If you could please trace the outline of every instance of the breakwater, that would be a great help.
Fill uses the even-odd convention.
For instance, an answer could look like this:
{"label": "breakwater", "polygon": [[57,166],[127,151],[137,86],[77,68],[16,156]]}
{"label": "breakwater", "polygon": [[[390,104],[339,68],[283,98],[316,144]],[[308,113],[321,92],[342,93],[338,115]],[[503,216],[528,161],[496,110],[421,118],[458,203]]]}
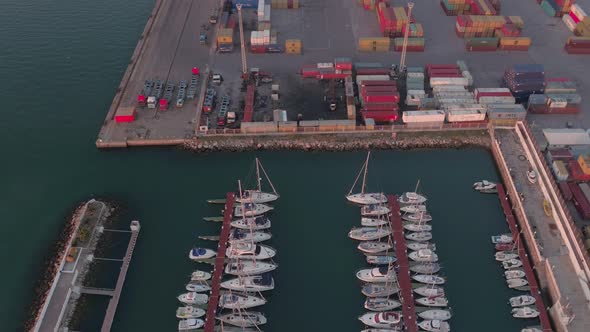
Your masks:
{"label": "breakwater", "polygon": [[463,131],[386,133],[365,133],[289,135],[230,136],[221,136],[201,137],[185,141],[181,148],[196,152],[207,152],[228,151],[233,152],[267,150],[323,151],[354,151],[370,149],[393,150],[401,150],[427,148],[449,148],[490,147],[490,137],[487,130],[476,131],[475,130]]}

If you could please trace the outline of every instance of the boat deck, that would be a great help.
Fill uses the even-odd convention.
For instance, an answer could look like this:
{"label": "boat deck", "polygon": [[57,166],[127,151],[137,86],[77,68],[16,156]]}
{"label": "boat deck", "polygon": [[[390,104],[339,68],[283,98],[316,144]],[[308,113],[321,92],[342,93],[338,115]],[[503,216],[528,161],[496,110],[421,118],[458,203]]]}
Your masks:
{"label": "boat deck", "polygon": [[537,309],[540,313],[539,319],[540,319],[541,326],[544,332],[549,332],[553,331],[550,321],[543,299],[540,294],[541,294],[537,280],[526,252],[524,248],[521,244],[523,240],[517,227],[515,218],[510,205],[503,185],[499,184],[497,186],[498,194],[502,208],[506,216],[506,220],[514,239],[517,239],[518,247],[518,253],[523,264],[523,270],[525,271],[526,277],[530,287],[531,294],[536,300]]}
{"label": "boat deck", "polygon": [[235,193],[228,193],[227,195],[222,226],[214,268],[212,279],[211,288],[205,321],[204,332],[213,332],[215,327],[216,317],[216,312],[218,305],[220,293],[220,285],[225,263],[225,255],[230,232],[230,223],[232,219],[232,214],[235,197]]}
{"label": "boat deck", "polygon": [[412,290],[412,284],[410,276],[409,265],[406,249],[406,245],[400,211],[400,207],[396,197],[398,196],[390,195],[388,197],[388,203],[391,210],[390,221],[390,226],[393,233],[393,237],[395,241],[394,248],[396,254],[398,267],[398,281],[400,289],[400,299],[403,304],[402,309],[404,323],[407,331],[412,332],[417,332],[418,330],[414,301]]}

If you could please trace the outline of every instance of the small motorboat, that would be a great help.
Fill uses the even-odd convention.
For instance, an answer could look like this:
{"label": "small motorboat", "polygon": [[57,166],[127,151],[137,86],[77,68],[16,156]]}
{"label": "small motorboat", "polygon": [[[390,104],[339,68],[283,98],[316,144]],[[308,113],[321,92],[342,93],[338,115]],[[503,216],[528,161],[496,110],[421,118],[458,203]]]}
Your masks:
{"label": "small motorboat", "polygon": [[372,217],[376,217],[386,215],[390,213],[390,209],[386,206],[384,205],[372,204],[370,205],[366,205],[361,208],[361,216]]}
{"label": "small motorboat", "polygon": [[180,302],[187,304],[198,304],[196,305],[206,304],[208,301],[208,295],[204,294],[200,294],[195,292],[190,292],[179,295],[178,297],[177,297]]}
{"label": "small motorboat", "polygon": [[199,329],[203,327],[205,323],[202,319],[190,318],[188,319],[184,319],[179,321],[178,326],[178,330],[181,331],[193,331]]}
{"label": "small motorboat", "polygon": [[259,312],[242,311],[235,313],[230,313],[218,316],[217,319],[227,324],[244,328],[245,327],[252,327],[261,325],[266,324],[267,320],[263,314]]}
{"label": "small motorboat", "polygon": [[543,332],[541,326],[532,326],[521,329],[521,332]]}
{"label": "small motorboat", "polygon": [[415,192],[407,192],[403,194],[398,198],[398,202],[402,204],[414,205],[419,204],[426,202],[427,198]]}
{"label": "small motorboat", "polygon": [[492,236],[491,239],[493,244],[504,243],[512,243],[513,241],[513,236],[510,234],[502,234],[500,235]]}
{"label": "small motorboat", "polygon": [[532,305],[536,303],[536,299],[533,296],[529,295],[520,295],[522,296],[518,296],[512,297],[510,298],[509,302],[512,307],[519,307],[528,306]]}
{"label": "small motorboat", "polygon": [[365,253],[372,254],[379,253],[388,250],[392,248],[392,245],[386,242],[366,241],[361,241],[357,247],[359,250]]}
{"label": "small motorboat", "polygon": [[197,307],[191,306],[185,306],[183,307],[178,307],[176,313],[176,317],[180,319],[197,318],[204,316],[207,312],[205,310]]}
{"label": "small motorboat", "polygon": [[450,327],[449,323],[441,320],[424,320],[419,323],[418,324],[419,327],[425,331],[434,332],[448,332],[450,331]]}
{"label": "small motorboat", "polygon": [[199,270],[195,270],[191,275],[191,281],[205,281],[210,279],[211,277],[211,273]]}
{"label": "small motorboat", "polygon": [[425,212],[419,212],[415,213],[403,214],[402,219],[407,221],[414,222],[428,222],[432,220],[432,219],[431,215]]}
{"label": "small motorboat", "polygon": [[247,202],[237,206],[234,209],[234,216],[239,217],[253,217],[261,215],[270,211],[274,209],[273,207],[265,204]]}
{"label": "small motorboat", "polygon": [[366,217],[362,217],[361,220],[361,226],[368,227],[375,227],[387,225],[389,224],[389,221],[386,219],[372,218]]}
{"label": "small motorboat", "polygon": [[193,248],[189,253],[189,257],[191,260],[195,260],[195,261],[208,259],[212,258],[216,256],[216,252],[210,249],[206,248]]}
{"label": "small motorboat", "polygon": [[432,233],[428,232],[413,232],[415,233],[410,233],[405,235],[405,238],[412,241],[420,242],[424,242],[428,241],[432,239]]}
{"label": "small motorboat", "polygon": [[422,242],[408,242],[410,241],[406,242],[406,246],[408,249],[416,251],[416,250],[425,249],[436,250],[436,245],[432,243]]}
{"label": "small motorboat", "polygon": [[428,285],[430,286],[421,286],[413,289],[414,292],[424,297],[435,297],[444,296],[445,292],[443,288],[438,286]]}
{"label": "small motorboat", "polygon": [[439,272],[441,268],[439,263],[418,263],[416,264],[411,264],[409,268],[411,272],[417,273],[420,274],[433,274]]}
{"label": "small motorboat", "polygon": [[272,236],[270,233],[259,231],[250,232],[242,229],[235,228],[230,232],[229,243],[242,242],[252,242],[256,243],[265,241],[270,240]]}
{"label": "small motorboat", "polygon": [[513,251],[499,251],[495,253],[495,259],[498,261],[502,261],[500,262],[506,261],[511,259],[515,259],[519,257],[518,253]]}
{"label": "small motorboat", "polygon": [[401,303],[395,300],[388,298],[383,298],[380,297],[376,298],[367,298],[364,304],[365,309],[373,311],[389,311],[397,308],[401,306]]}
{"label": "small motorboat", "polygon": [[275,270],[278,266],[275,264],[266,262],[247,260],[242,261],[237,261],[228,263],[225,268],[225,273],[228,274],[240,276],[247,275],[257,275],[269,272]]}
{"label": "small motorboat", "polygon": [[531,184],[535,184],[537,182],[538,176],[537,171],[531,168],[527,172],[527,179]]}
{"label": "small motorboat", "polygon": [[553,210],[551,206],[551,205],[547,199],[544,199],[543,203],[544,213],[549,217],[551,217],[553,214]]}
{"label": "small motorboat", "polygon": [[421,298],[416,298],[415,302],[420,305],[432,307],[444,307],[448,306],[448,300],[444,297],[423,297]]}
{"label": "small motorboat", "polygon": [[375,227],[361,227],[359,228],[353,228],[348,234],[349,237],[355,240],[366,241],[373,241],[387,236],[391,234],[391,229],[383,227],[379,228]]}
{"label": "small motorboat", "polygon": [[370,283],[382,283],[391,282],[397,280],[397,276],[395,271],[392,267],[390,270],[388,266],[383,266],[374,268],[366,269],[362,269],[357,272],[356,275],[359,280]]}
{"label": "small motorboat", "polygon": [[482,180],[482,181],[474,183],[473,185],[473,189],[479,192],[484,193],[497,193],[497,188],[496,183],[491,182],[486,180]]}
{"label": "small motorboat", "polygon": [[386,284],[370,283],[363,286],[361,291],[364,296],[371,297],[387,297],[394,294],[398,293],[399,289],[396,285],[392,284]]}
{"label": "small motorboat", "polygon": [[406,205],[408,206],[404,206],[400,207],[400,211],[403,212],[412,214],[417,213],[426,213],[427,211],[426,206],[424,205]]}
{"label": "small motorboat", "polygon": [[403,226],[406,230],[414,232],[429,232],[432,230],[432,226],[428,224],[412,223],[405,223]]}
{"label": "small motorboat", "polygon": [[508,243],[496,243],[495,245],[495,249],[498,251],[511,251],[516,249],[516,245],[514,242],[510,242]]}
{"label": "small motorboat", "polygon": [[512,279],[523,278],[527,275],[526,274],[523,270],[517,269],[513,270],[508,270],[504,272],[506,279]]}
{"label": "small motorboat", "polygon": [[522,287],[528,285],[528,281],[526,279],[520,278],[516,278],[512,279],[508,279],[507,282],[509,288],[517,288]]}
{"label": "small motorboat", "polygon": [[401,321],[401,314],[397,312],[388,311],[384,312],[372,313],[374,312],[367,313],[359,317],[359,320],[364,324],[371,327],[382,328],[386,328],[397,327]]}
{"label": "small motorboat", "polygon": [[193,282],[195,283],[190,283],[185,286],[186,290],[190,292],[198,292],[196,293],[206,292],[211,290],[211,287],[207,284],[203,282]]}
{"label": "small motorboat", "polygon": [[220,295],[219,302],[219,306],[226,309],[246,309],[258,306],[264,305],[267,301],[263,298],[251,295],[236,293],[225,293]]}
{"label": "small motorboat", "polygon": [[444,321],[449,320],[452,316],[451,312],[449,310],[437,309],[430,309],[416,314],[420,317],[424,319],[431,320],[440,320]]}
{"label": "small motorboat", "polygon": [[398,260],[395,256],[385,255],[370,255],[366,257],[366,259],[367,263],[371,264],[380,265],[386,265],[394,263]]}
{"label": "small motorboat", "polygon": [[436,253],[433,251],[429,249],[420,249],[420,250],[409,253],[408,257],[414,261],[421,262],[434,262],[438,261],[438,257]]}
{"label": "small motorboat", "polygon": [[526,307],[513,308],[511,312],[514,318],[522,318],[524,319],[535,318],[539,316],[539,311],[531,307],[525,306]]}
{"label": "small motorboat", "polygon": [[230,223],[231,227],[242,229],[250,231],[262,230],[267,229],[271,227],[271,223],[270,219],[264,216],[258,216],[260,217],[240,219],[234,220]]}
{"label": "small motorboat", "polygon": [[276,250],[268,246],[259,244],[255,244],[246,242],[239,242],[233,243],[226,249],[226,256],[231,259],[247,259],[262,260],[271,258],[276,255]]}
{"label": "small motorboat", "polygon": [[353,203],[358,204],[364,205],[377,204],[382,204],[387,202],[387,197],[382,193],[360,193],[356,194],[350,194],[346,196],[347,200]]}
{"label": "small motorboat", "polygon": [[220,286],[223,288],[235,291],[246,292],[257,292],[268,291],[274,289],[274,280],[269,272],[265,274],[252,276],[245,276],[228,280],[221,283]]}
{"label": "small motorboat", "polygon": [[444,284],[446,280],[442,277],[435,275],[430,275],[421,274],[417,275],[413,275],[412,278],[413,279],[421,283],[427,284],[440,285]]}
{"label": "small motorboat", "polygon": [[281,196],[275,193],[270,193],[264,192],[257,190],[246,190],[242,193],[242,197],[236,196],[235,200],[239,203],[243,202],[246,203],[246,202],[259,204],[263,203],[267,203],[275,201]]}
{"label": "small motorboat", "polygon": [[502,264],[505,270],[517,268],[522,266],[524,264],[518,259],[509,259],[511,260],[503,261]]}

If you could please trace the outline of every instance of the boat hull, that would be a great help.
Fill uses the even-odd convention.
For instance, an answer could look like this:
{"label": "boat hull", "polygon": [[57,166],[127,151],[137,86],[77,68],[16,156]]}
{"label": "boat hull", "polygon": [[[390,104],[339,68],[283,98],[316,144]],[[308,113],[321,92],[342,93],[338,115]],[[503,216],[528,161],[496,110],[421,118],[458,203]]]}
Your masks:
{"label": "boat hull", "polygon": [[441,277],[434,275],[415,275],[411,278],[418,282],[422,283],[427,284],[441,285],[445,283],[445,279]]}
{"label": "boat hull", "polygon": [[398,327],[401,321],[401,314],[394,312],[383,312],[381,313],[367,313],[359,317],[359,320],[364,324],[371,327],[380,328]]}
{"label": "boat hull", "polygon": [[210,259],[216,256],[216,252],[210,249],[200,248],[194,248],[196,249],[192,249],[189,253],[189,258],[194,261],[198,261],[203,260]]}
{"label": "boat hull", "polygon": [[432,307],[444,307],[448,306],[448,302],[446,298],[440,297],[436,297],[432,298],[428,297],[423,297],[415,300],[416,303],[420,305]]}
{"label": "boat hull", "polygon": [[444,296],[445,294],[444,290],[442,287],[434,286],[422,286],[414,289],[412,290],[416,293],[422,296],[427,297]]}
{"label": "boat hull", "polygon": [[401,303],[395,300],[387,298],[367,298],[364,305],[365,309],[378,312],[387,311],[395,309],[401,306]]}
{"label": "boat hull", "polygon": [[371,269],[364,269],[357,272],[356,275],[359,280],[370,283],[383,283],[392,282],[397,280],[396,274],[394,270],[389,270],[386,274],[382,274],[378,273],[380,268],[375,268]]}
{"label": "boat hull", "polygon": [[450,326],[448,322],[437,320],[424,320],[418,324],[420,328],[424,330],[424,331],[433,332],[446,332],[450,331]]}
{"label": "boat hull", "polygon": [[176,316],[177,318],[181,319],[198,318],[204,316],[207,312],[203,309],[191,306],[187,306],[185,307],[180,307],[177,309]]}
{"label": "boat hull", "polygon": [[276,264],[269,263],[257,261],[246,261],[242,262],[231,262],[226,265],[225,269],[225,273],[227,274],[239,276],[250,275],[257,275],[273,271],[277,268]]}
{"label": "boat hull", "polygon": [[220,316],[216,318],[224,323],[239,327],[252,327],[260,325],[266,324],[267,320],[263,314],[256,312],[246,312],[238,314],[226,314]]}
{"label": "boat hull", "polygon": [[346,198],[349,202],[356,204],[363,205],[382,204],[387,202],[387,198],[384,194],[378,193],[359,193],[357,194],[347,195]]}
{"label": "boat hull", "polygon": [[424,242],[428,241],[432,239],[432,234],[429,232],[417,232],[413,233],[407,234],[405,236],[406,239],[417,242]]}
{"label": "boat hull", "polygon": [[348,235],[351,239],[362,241],[373,241],[391,235],[391,230],[384,228],[364,227],[360,227],[362,228],[357,228],[350,231]]}
{"label": "boat hull", "polygon": [[249,203],[262,204],[272,202],[277,200],[280,196],[276,194],[263,192],[259,191],[245,191],[244,194],[245,197],[240,198],[236,196],[236,201],[239,203]]}
{"label": "boat hull", "polygon": [[432,310],[428,310],[418,313],[418,316],[424,319],[431,320],[439,320],[444,321],[448,320],[452,317],[451,312],[447,310],[435,309],[430,309]]}
{"label": "boat hull", "polygon": [[356,248],[365,253],[372,254],[383,252],[393,248],[390,244],[383,242],[364,241],[364,242],[359,243],[358,247]]}
{"label": "boat hull", "polygon": [[363,287],[361,291],[364,296],[371,297],[386,297],[395,294],[399,292],[399,288],[397,286],[388,284],[389,285],[381,284],[368,284]]}
{"label": "boat hull", "polygon": [[389,224],[389,221],[385,219],[363,217],[362,219],[361,217],[361,226],[366,227],[376,227],[383,226]]}
{"label": "boat hull", "polygon": [[398,260],[395,256],[379,256],[371,255],[366,257],[366,259],[367,263],[371,264],[380,265],[386,265],[394,263]]}
{"label": "boat hull", "polygon": [[226,309],[247,309],[263,305],[266,303],[265,299],[250,295],[234,294],[227,293],[221,295],[219,301],[219,306]]}
{"label": "boat hull", "polygon": [[418,264],[410,265],[409,269],[410,269],[411,272],[422,274],[431,274],[439,272],[441,268],[439,263],[419,263]]}
{"label": "boat hull", "polygon": [[271,279],[271,282],[268,284],[257,284],[254,282],[254,278],[258,278],[258,276],[251,277],[247,277],[231,279],[223,282],[219,285],[223,288],[230,290],[242,292],[258,292],[269,291],[274,289],[274,280]]}

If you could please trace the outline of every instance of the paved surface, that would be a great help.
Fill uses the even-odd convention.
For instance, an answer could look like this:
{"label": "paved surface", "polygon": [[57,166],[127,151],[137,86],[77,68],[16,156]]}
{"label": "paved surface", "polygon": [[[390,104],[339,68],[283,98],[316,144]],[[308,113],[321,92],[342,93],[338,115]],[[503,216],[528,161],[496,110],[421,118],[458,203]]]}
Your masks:
{"label": "paved surface", "polygon": [[579,279],[569,258],[568,253],[562,238],[557,229],[551,227],[555,220],[546,216],[542,206],[544,198],[538,184],[529,184],[526,173],[531,164],[524,155],[523,149],[516,134],[513,130],[496,130],[496,135],[502,152],[508,166],[511,170],[511,174],[517,190],[524,196],[523,206],[532,227],[535,231],[535,237],[541,250],[541,254],[548,259],[552,266],[561,295],[568,300],[575,318],[569,326],[570,331],[590,331],[590,309],[581,288]]}
{"label": "paved surface", "polygon": [[[303,80],[296,74],[302,64],[332,61],[334,57],[350,56],[356,61],[377,61],[387,64],[399,62],[400,52],[361,53],[356,50],[358,38],[379,36],[379,26],[374,11],[366,11],[353,0],[306,1],[299,10],[276,9],[271,14],[272,28],[278,31],[280,44],[291,37],[303,39],[303,55],[267,54],[247,54],[249,67],[257,67],[273,73],[276,82],[281,85],[282,101],[278,106],[287,108],[290,120],[303,111],[308,119],[329,117],[323,106],[323,87],[312,79]],[[454,34],[455,17],[446,17],[437,1],[416,3],[413,14],[424,27],[427,45],[425,53],[408,53],[407,65],[423,65],[429,63],[452,63],[460,59],[465,60],[474,77],[476,87],[494,87],[499,85],[503,72],[508,65],[533,62],[545,64],[547,75],[553,77],[570,77],[577,81],[583,95],[590,89],[590,57],[582,55],[568,55],[562,48],[570,33],[560,19],[546,16],[539,5],[533,0],[519,1],[503,1],[501,15],[520,15],[526,21],[523,35],[532,37],[533,45],[528,52],[501,52],[467,53],[464,48],[464,41]],[[128,88],[123,95],[121,106],[134,105],[136,96],[146,78],[161,78],[176,81],[189,78],[191,66],[209,64],[213,70],[224,75],[225,81],[218,93],[232,95],[233,108],[238,108],[241,64],[238,45],[232,54],[218,54],[198,43],[199,26],[205,22],[216,1],[200,2],[197,7],[191,0],[163,0],[162,9],[155,21],[154,32],[149,38],[144,54],[139,61]],[[104,139],[122,140],[126,138],[181,139],[192,135],[195,106],[189,102],[183,109],[157,113],[140,110],[137,122],[130,124],[109,124]],[[583,113],[576,115],[536,115],[528,117],[538,126],[562,126],[569,120],[578,126],[590,127],[590,118]],[[251,10],[244,10],[246,39],[249,38],[253,15]],[[578,0],[582,7],[590,9],[590,0]],[[582,107],[589,108],[590,101],[584,99]],[[240,34],[236,31],[234,38],[237,44]],[[265,117],[255,115],[254,119],[258,121]],[[263,110],[267,118],[271,109]],[[401,1],[394,1],[393,5],[401,5]]]}

